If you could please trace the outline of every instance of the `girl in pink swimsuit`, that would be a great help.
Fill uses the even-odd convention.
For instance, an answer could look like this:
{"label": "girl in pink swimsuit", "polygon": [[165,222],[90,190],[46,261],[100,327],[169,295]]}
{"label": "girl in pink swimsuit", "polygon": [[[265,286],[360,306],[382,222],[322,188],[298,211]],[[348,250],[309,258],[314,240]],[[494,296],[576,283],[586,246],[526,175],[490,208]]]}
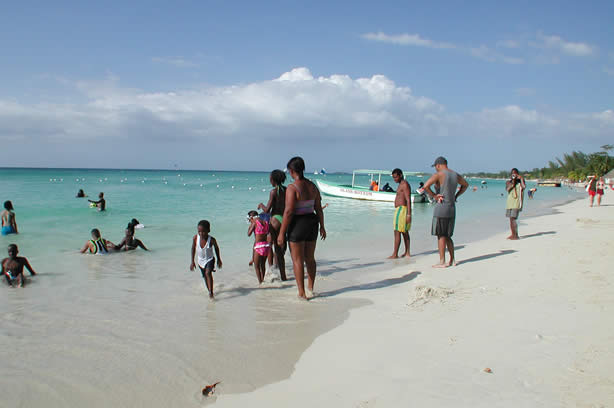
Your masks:
{"label": "girl in pink swimsuit", "polygon": [[271,251],[271,244],[268,240],[269,232],[269,222],[260,217],[257,212],[252,210],[248,214],[250,225],[248,229],[248,236],[255,235],[254,254],[254,265],[259,285],[264,281],[264,279],[266,268],[266,261],[270,251]]}

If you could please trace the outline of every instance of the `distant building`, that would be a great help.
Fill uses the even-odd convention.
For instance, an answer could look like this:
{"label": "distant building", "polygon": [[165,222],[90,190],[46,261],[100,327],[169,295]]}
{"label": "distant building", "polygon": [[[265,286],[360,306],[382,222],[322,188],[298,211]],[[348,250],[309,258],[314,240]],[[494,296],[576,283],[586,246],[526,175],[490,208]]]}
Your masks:
{"label": "distant building", "polygon": [[614,169],[611,170],[603,176],[606,184],[613,184],[614,182]]}

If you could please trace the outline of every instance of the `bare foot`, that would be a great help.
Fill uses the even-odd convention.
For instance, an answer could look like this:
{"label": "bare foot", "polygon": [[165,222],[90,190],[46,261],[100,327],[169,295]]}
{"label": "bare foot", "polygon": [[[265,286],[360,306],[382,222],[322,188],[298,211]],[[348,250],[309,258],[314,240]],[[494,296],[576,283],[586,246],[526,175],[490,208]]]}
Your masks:
{"label": "bare foot", "polygon": [[506,238],[506,239],[511,240],[509,239],[513,239],[513,235],[511,235]]}
{"label": "bare foot", "polygon": [[520,238],[517,236],[508,238],[510,240],[517,240]]}
{"label": "bare foot", "polygon": [[388,259],[398,259],[398,255],[392,255],[388,257],[386,258]]}
{"label": "bare foot", "polygon": [[309,289],[305,289],[305,295],[306,299],[312,299],[314,296],[313,291]]}
{"label": "bare foot", "polygon": [[309,301],[307,300],[309,300],[304,294],[302,295],[299,294],[298,296],[299,300]]}
{"label": "bare foot", "polygon": [[432,265],[433,268],[445,268],[449,266],[448,264],[444,263],[440,263],[438,264]]}
{"label": "bare foot", "polygon": [[454,260],[450,261],[447,265],[449,267],[453,266],[457,266],[457,262]]}
{"label": "bare foot", "polygon": [[409,258],[412,256],[408,253],[407,253],[403,255],[404,257]]}

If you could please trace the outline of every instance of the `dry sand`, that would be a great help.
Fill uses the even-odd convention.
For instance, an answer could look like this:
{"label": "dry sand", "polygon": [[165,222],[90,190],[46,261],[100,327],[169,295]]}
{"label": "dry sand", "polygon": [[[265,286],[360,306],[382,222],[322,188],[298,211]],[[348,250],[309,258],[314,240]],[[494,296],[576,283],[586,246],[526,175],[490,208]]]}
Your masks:
{"label": "dry sand", "polygon": [[606,198],[604,207],[589,208],[585,199],[558,208],[558,214],[520,220],[520,241],[507,241],[508,230],[486,240],[465,245],[457,253],[458,266],[445,269],[430,268],[439,259],[434,252],[416,255],[410,261],[366,279],[404,283],[393,285],[377,285],[372,290],[348,291],[337,296],[367,298],[372,304],[352,310],[348,319],[340,326],[320,336],[301,356],[290,378],[245,394],[225,395],[222,388],[210,401],[221,407],[287,406],[306,407],[614,407],[614,240],[614,209]]}

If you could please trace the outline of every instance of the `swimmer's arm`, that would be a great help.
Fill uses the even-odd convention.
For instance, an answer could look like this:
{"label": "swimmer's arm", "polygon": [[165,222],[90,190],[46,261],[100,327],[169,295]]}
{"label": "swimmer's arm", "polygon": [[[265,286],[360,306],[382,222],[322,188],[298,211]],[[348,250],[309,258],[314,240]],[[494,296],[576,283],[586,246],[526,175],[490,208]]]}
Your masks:
{"label": "swimmer's arm", "polygon": [[143,249],[147,251],[148,251],[148,250],[142,242],[143,241],[141,241],[137,239],[136,242],[137,240],[137,245]]}
{"label": "swimmer's arm", "polygon": [[193,240],[191,250],[190,266],[190,270],[194,270],[195,268],[195,264],[194,259],[196,251],[196,234],[193,238]]}
{"label": "swimmer's arm", "polygon": [[126,244],[126,238],[123,238],[119,245],[115,246],[116,251],[117,250],[121,250]]}
{"label": "swimmer's arm", "polygon": [[88,199],[87,201],[91,203],[99,204],[101,201],[101,200],[96,201]]}
{"label": "swimmer's arm", "polygon": [[247,232],[248,237],[251,236],[255,228],[255,225],[253,221],[250,221],[250,225]]}
{"label": "swimmer's arm", "polygon": [[275,190],[271,190],[269,198],[269,200],[266,206],[262,203],[261,202],[258,206],[258,209],[260,209],[266,213],[270,212],[274,198],[275,194]]}
{"label": "swimmer's arm", "polygon": [[80,253],[84,253],[88,250],[90,246],[90,242],[88,241],[80,251]]}
{"label": "swimmer's arm", "polygon": [[113,243],[111,241],[105,240],[106,241],[106,245],[107,249],[117,249],[117,246]]}
{"label": "swimmer's arm", "polygon": [[222,267],[222,263],[219,246],[218,247],[217,240],[214,238],[212,238],[212,244],[213,244],[217,260],[217,265],[220,269]]}
{"label": "swimmer's arm", "polygon": [[27,258],[23,257],[22,260],[24,265],[31,275],[36,275],[36,273],[31,266],[28,261]]}
{"label": "swimmer's arm", "polygon": [[455,202],[457,198],[467,190],[468,186],[468,184],[464,177],[459,174],[457,174],[457,181],[461,186],[460,188],[455,195]]}

